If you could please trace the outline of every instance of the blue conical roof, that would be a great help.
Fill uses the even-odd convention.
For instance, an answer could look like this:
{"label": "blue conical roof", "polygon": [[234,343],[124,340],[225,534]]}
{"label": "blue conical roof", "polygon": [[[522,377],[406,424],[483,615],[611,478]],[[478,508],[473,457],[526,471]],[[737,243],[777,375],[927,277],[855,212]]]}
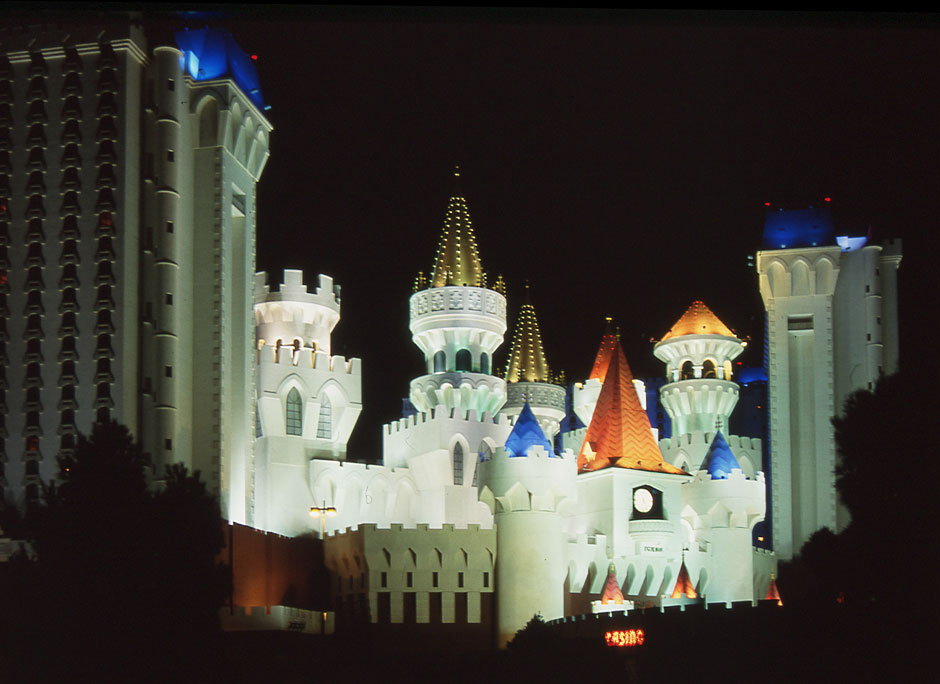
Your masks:
{"label": "blue conical roof", "polygon": [[713,479],[726,479],[733,469],[741,469],[738,462],[726,440],[720,431],[718,431],[706,455],[702,465],[702,469],[706,470]]}
{"label": "blue conical roof", "polygon": [[543,446],[551,458],[555,456],[553,448],[551,444],[544,434],[528,403],[525,403],[505,444],[505,448],[510,457],[525,457],[530,447],[537,445]]}

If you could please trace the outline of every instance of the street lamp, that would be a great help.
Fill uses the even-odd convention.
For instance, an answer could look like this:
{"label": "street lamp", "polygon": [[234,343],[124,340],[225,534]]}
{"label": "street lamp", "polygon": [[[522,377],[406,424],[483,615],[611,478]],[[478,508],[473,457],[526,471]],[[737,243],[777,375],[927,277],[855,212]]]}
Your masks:
{"label": "street lamp", "polygon": [[311,507],[309,512],[311,517],[319,518],[320,524],[320,538],[323,539],[325,535],[325,517],[335,517],[337,513],[335,506],[326,507],[325,502],[319,507]]}

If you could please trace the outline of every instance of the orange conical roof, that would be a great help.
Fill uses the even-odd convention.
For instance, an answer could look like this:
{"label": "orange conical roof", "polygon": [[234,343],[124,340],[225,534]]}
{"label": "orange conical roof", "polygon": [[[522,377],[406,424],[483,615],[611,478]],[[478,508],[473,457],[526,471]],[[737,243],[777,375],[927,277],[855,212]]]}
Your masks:
{"label": "orange conical roof", "polygon": [[653,436],[648,416],[640,404],[633,381],[633,377],[619,342],[615,339],[604,382],[578,458],[578,471],[594,471],[614,465],[626,468],[666,473],[685,474],[682,470],[664,462]]}
{"label": "orange conical roof", "polygon": [[616,578],[615,571],[615,567],[613,563],[610,563],[608,575],[601,598],[601,603],[604,604],[614,603],[619,605],[624,603],[624,598]]}
{"label": "orange conical roof", "polygon": [[774,574],[771,572],[770,583],[767,592],[765,596],[765,600],[776,600],[778,605],[783,606],[781,598],[775,582]]}
{"label": "orange conical roof", "polygon": [[675,586],[670,598],[679,598],[684,595],[688,598],[693,599],[698,596],[691,581],[685,564],[683,559]]}
{"label": "orange conical roof", "polygon": [[606,318],[606,327],[589,379],[597,379],[603,382],[605,378],[611,356],[617,343],[618,337],[611,329],[611,317]]}
{"label": "orange conical roof", "polygon": [[664,336],[661,341],[685,335],[702,334],[721,335],[731,337],[736,337],[733,331],[728,328],[702,301],[695,301]]}

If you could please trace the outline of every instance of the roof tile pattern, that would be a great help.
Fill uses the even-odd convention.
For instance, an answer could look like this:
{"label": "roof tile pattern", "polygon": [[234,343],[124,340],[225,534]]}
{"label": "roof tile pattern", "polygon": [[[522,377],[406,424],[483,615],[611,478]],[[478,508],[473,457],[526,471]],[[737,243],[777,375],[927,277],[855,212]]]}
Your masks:
{"label": "roof tile pattern", "polygon": [[605,378],[610,360],[618,341],[618,336],[611,329],[611,319],[608,317],[606,329],[601,342],[589,379],[597,379],[603,382]]}
{"label": "roof tile pattern", "polygon": [[640,404],[633,381],[633,377],[619,341],[615,340],[615,346],[610,358],[605,379],[599,395],[594,413],[578,458],[578,470],[582,472],[598,470],[615,465],[624,468],[666,473],[685,474],[682,470],[663,461],[659,448],[654,439],[648,417]]}
{"label": "roof tile pattern", "polygon": [[624,597],[616,578],[614,563],[610,563],[608,575],[601,597],[601,604],[615,604],[619,605],[624,603]]}
{"label": "roof tile pattern", "polygon": [[733,331],[726,326],[702,301],[695,301],[663,337],[661,341],[685,335],[700,334],[721,335],[729,337],[736,337]]}

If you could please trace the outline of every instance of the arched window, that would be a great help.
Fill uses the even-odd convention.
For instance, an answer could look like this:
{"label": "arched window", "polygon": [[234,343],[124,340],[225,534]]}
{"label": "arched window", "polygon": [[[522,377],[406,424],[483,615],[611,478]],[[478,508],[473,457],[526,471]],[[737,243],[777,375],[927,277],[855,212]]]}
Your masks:
{"label": "arched window", "polygon": [[444,372],[446,369],[446,356],[444,351],[438,351],[433,358],[433,372]]}
{"label": "arched window", "polygon": [[324,394],[321,401],[317,431],[317,438],[332,439],[332,406],[329,397]]}
{"label": "arched window", "polygon": [[730,360],[726,360],[723,365],[723,379],[730,381],[732,378],[733,371],[732,368],[732,364]]}
{"label": "arched window", "polygon": [[487,354],[483,352],[480,357],[480,372],[483,374],[490,374],[490,360]]}
{"label": "arched window", "polygon": [[703,366],[703,378],[711,378],[713,379],[717,377],[716,368],[714,362],[710,360],[705,360]]}
{"label": "arched window", "polygon": [[681,368],[680,376],[680,380],[688,380],[694,378],[694,373],[693,366],[691,361],[686,361]]}
{"label": "arched window", "polygon": [[472,371],[472,359],[471,352],[466,349],[460,349],[456,355],[456,371],[461,372],[468,372]]}
{"label": "arched window", "polygon": [[300,394],[296,388],[291,389],[287,396],[286,405],[286,435],[302,435],[302,412],[303,406]]}
{"label": "arched window", "polygon": [[454,446],[453,455],[453,485],[463,485],[464,461],[464,456],[461,444],[459,442]]}

